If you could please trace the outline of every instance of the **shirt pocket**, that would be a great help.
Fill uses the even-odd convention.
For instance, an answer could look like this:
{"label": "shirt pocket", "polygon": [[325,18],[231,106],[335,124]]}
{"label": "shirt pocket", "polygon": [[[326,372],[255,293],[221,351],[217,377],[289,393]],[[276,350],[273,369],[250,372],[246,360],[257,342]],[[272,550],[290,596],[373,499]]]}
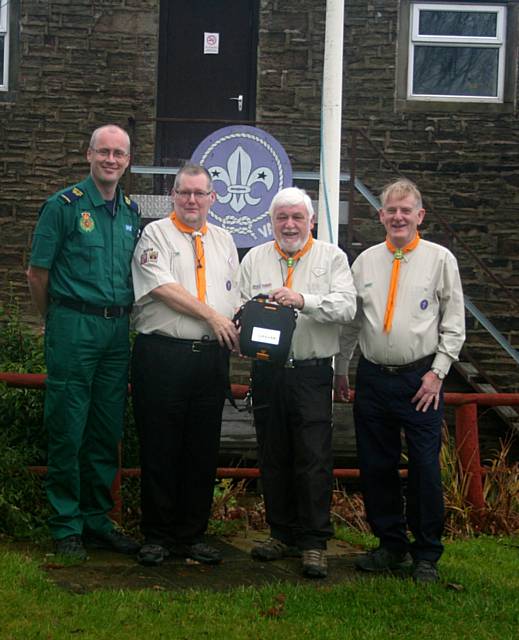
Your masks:
{"label": "shirt pocket", "polygon": [[133,254],[135,246],[135,241],[132,235],[126,234],[122,237],[121,244],[123,254],[127,254],[131,257]]}
{"label": "shirt pocket", "polygon": [[79,233],[76,239],[72,253],[78,269],[80,270],[80,277],[90,280],[100,279],[104,276],[105,250],[105,243],[102,235],[95,233]]}
{"label": "shirt pocket", "polygon": [[409,301],[411,316],[417,319],[430,319],[438,314],[439,304],[436,294],[436,292],[432,287],[425,285],[421,286],[415,286],[411,288],[411,295]]}
{"label": "shirt pocket", "polygon": [[311,271],[309,285],[309,293],[314,294],[325,294],[329,292],[329,280],[327,277],[327,269],[320,267],[313,267]]}

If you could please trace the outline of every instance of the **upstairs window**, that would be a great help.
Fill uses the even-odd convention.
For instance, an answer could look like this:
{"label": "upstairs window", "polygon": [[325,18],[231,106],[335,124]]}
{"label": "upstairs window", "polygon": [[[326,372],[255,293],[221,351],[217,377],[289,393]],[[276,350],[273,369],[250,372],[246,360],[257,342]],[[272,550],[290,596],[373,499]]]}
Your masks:
{"label": "upstairs window", "polygon": [[0,91],[6,91],[8,87],[9,51],[9,19],[8,14],[9,0],[0,0]]}
{"label": "upstairs window", "polygon": [[506,35],[506,9],[503,5],[415,3],[411,5],[410,26],[410,39],[408,69],[408,100],[466,102],[503,102]]}

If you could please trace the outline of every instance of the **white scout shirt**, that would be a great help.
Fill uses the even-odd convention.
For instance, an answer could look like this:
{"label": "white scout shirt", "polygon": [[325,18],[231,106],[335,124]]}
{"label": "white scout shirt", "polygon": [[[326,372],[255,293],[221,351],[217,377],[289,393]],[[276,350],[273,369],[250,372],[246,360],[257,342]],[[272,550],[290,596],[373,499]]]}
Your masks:
{"label": "white scout shirt", "polygon": [[[166,304],[151,297],[150,292],[159,286],[170,283],[180,284],[196,298],[197,294],[195,269],[194,242],[190,234],[181,232],[168,217],[148,224],[144,229],[135,250],[132,262],[132,273],[135,298],[133,313],[133,325],[138,332],[146,334],[155,333],[176,338],[198,340],[205,336],[215,340],[215,336],[206,322],[171,309]],[[239,305],[239,263],[237,251],[230,233],[209,223],[207,232],[203,237],[204,252],[206,264],[206,303],[224,316],[232,318]]]}
{"label": "white scout shirt", "polygon": [[435,353],[432,366],[447,374],[452,362],[457,359],[465,338],[465,322],[463,294],[457,261],[451,252],[440,245],[421,239],[417,247],[405,255],[401,262],[396,301],[391,331],[387,334],[383,330],[383,325],[388,291],[392,268],[393,256],[384,242],[366,250],[352,264],[352,273],[358,294],[356,318],[353,323],[344,327],[341,340],[341,355],[336,358],[336,373],[346,373],[357,342],[364,357],[373,363],[387,365],[404,365]]}
{"label": "white scout shirt", "polygon": [[[341,326],[354,318],[356,306],[356,294],[346,255],[336,246],[320,241],[314,241],[311,249],[297,261],[294,271],[292,289],[304,296],[304,309],[298,311],[297,325],[293,336],[290,356],[297,360],[330,357],[339,352],[339,339]],[[275,289],[282,287],[287,275],[287,263],[276,250],[273,241],[251,249],[244,258],[241,265],[240,288],[243,303],[260,293],[269,294]]]}

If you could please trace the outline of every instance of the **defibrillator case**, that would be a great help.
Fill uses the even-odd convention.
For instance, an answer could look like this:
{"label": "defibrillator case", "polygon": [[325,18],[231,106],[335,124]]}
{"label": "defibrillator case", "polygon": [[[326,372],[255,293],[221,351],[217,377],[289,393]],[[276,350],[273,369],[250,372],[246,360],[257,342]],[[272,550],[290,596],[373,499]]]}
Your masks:
{"label": "defibrillator case", "polygon": [[241,354],[259,361],[264,361],[284,365],[288,359],[292,338],[296,325],[297,311],[292,307],[285,307],[268,300],[268,296],[264,294],[259,294],[243,305],[235,316],[235,320],[240,328],[240,348]]}

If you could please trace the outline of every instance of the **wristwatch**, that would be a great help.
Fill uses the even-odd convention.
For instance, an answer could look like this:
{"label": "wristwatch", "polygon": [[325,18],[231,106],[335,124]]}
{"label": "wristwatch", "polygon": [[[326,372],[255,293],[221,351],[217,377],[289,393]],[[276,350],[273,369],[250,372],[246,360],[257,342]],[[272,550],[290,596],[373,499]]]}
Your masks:
{"label": "wristwatch", "polygon": [[444,380],[446,376],[446,374],[442,371],[436,368],[432,368],[431,371],[437,376],[439,380]]}

